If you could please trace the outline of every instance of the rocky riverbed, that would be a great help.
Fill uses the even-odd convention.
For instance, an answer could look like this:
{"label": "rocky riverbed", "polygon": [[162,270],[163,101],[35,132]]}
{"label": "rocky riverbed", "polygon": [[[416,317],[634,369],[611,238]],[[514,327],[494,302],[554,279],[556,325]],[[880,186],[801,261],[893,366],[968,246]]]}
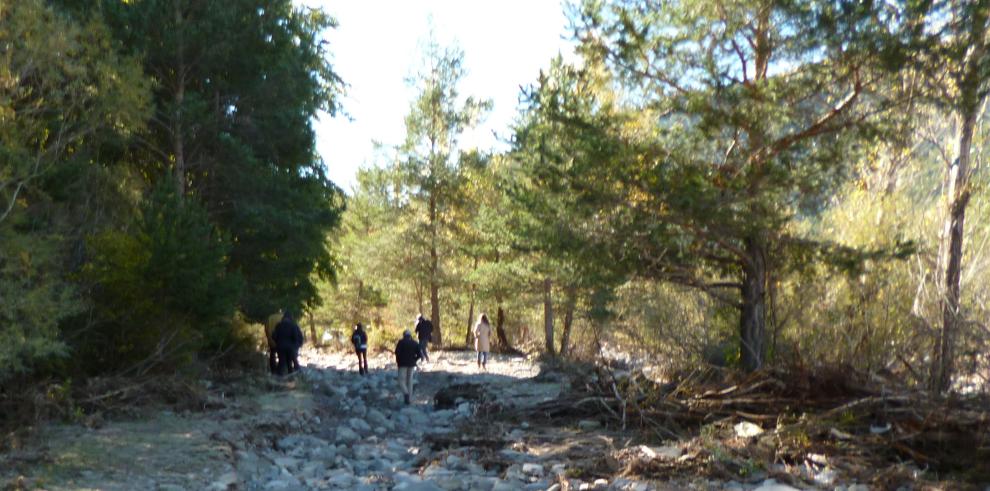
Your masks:
{"label": "rocky riverbed", "polygon": [[[51,425],[18,451],[3,456],[0,478],[10,488],[66,490],[70,489],[247,490],[338,489],[416,491],[444,490],[725,489],[784,491],[796,489],[759,476],[744,482],[713,481],[700,476],[678,476],[675,480],[643,481],[621,475],[616,464],[617,454],[660,462],[689,459],[693,456],[675,444],[660,447],[637,445],[625,434],[606,431],[598,422],[589,420],[557,425],[516,420],[491,411],[508,412],[554,399],[569,382],[566,374],[540,372],[539,366],[521,357],[496,357],[485,372],[478,369],[471,352],[439,352],[417,372],[413,404],[405,405],[398,391],[393,359],[386,354],[369,357],[370,374],[359,376],[353,355],[308,351],[302,355],[303,372],[280,380],[260,379],[259,387],[229,392],[215,390],[217,408],[200,412],[159,411],[125,421],[110,421],[95,425]],[[484,400],[450,398],[437,410],[434,395],[451,387],[464,389],[466,394],[483,394]]]}

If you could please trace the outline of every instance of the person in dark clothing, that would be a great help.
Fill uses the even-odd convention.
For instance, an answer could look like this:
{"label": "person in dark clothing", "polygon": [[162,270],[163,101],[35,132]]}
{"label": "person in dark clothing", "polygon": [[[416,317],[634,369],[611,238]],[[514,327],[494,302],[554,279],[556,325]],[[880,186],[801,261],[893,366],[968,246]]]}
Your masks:
{"label": "person in dark clothing", "polygon": [[432,338],[432,333],[433,327],[432,323],[429,319],[425,319],[421,314],[417,316],[417,321],[415,327],[415,332],[419,341],[420,356],[424,361],[429,361],[428,345]]}
{"label": "person in dark clothing", "polygon": [[300,327],[294,322],[290,313],[286,311],[283,316],[282,320],[276,325],[272,337],[278,353],[278,374],[285,374],[287,369],[289,374],[299,371],[298,352],[303,344],[304,340]]}
{"label": "person in dark clothing", "polygon": [[357,323],[354,328],[354,331],[351,338],[358,359],[359,373],[363,375],[368,374],[367,357],[366,353],[368,338],[361,323]]}
{"label": "person in dark clothing", "polygon": [[404,396],[404,402],[410,405],[413,388],[413,371],[417,362],[420,358],[420,348],[417,342],[413,340],[411,332],[407,330],[403,333],[403,337],[397,344],[395,350],[396,360],[398,367],[398,380],[400,389]]}

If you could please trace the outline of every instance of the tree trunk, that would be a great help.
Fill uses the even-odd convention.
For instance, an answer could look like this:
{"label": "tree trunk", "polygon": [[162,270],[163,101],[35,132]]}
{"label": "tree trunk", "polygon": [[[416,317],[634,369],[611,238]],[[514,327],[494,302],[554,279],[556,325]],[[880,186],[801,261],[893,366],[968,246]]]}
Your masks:
{"label": "tree trunk", "polygon": [[174,163],[173,172],[177,191],[180,197],[185,195],[186,181],[186,169],[182,114],[182,108],[184,101],[186,70],[184,51],[183,19],[179,1],[174,3],[174,13],[177,31],[175,83],[174,91],[175,105],[171,126]]}
{"label": "tree trunk", "polygon": [[504,327],[505,316],[503,308],[500,299],[497,309],[496,334],[503,351],[507,352],[512,351],[512,347],[509,342]]}
{"label": "tree trunk", "polygon": [[433,326],[433,337],[432,342],[438,346],[442,346],[442,330],[440,314],[439,295],[439,257],[437,243],[438,238],[437,217],[437,205],[435,195],[431,193],[429,204],[431,238],[430,251],[430,289],[431,319]]}
{"label": "tree trunk", "polygon": [[424,303],[423,291],[422,282],[416,279],[415,283],[416,295],[417,298],[418,312],[421,315],[424,311],[423,307]]}
{"label": "tree trunk", "polygon": [[320,341],[317,335],[316,327],[313,313],[308,311],[308,317],[310,326],[311,341],[314,347],[320,347]]}
{"label": "tree trunk", "polygon": [[948,212],[944,226],[941,265],[943,269],[944,291],[942,302],[942,327],[936,338],[930,384],[932,390],[939,393],[947,391],[951,386],[955,360],[955,340],[961,319],[960,312],[960,300],[965,211],[971,196],[969,181],[971,165],[971,149],[974,130],[977,121],[979,104],[973,104],[967,113],[963,115],[959,132],[958,155],[948,170],[948,188],[947,192]]}
{"label": "tree trunk", "polygon": [[570,350],[570,339],[573,323],[573,319],[576,303],[576,288],[573,286],[567,286],[566,291],[565,310],[563,324],[564,322],[560,352],[560,357],[566,357]]}
{"label": "tree trunk", "polygon": [[555,356],[554,331],[554,320],[552,304],[552,282],[550,278],[546,277],[543,284],[544,290],[544,320],[545,342],[545,352],[551,356]]}
{"label": "tree trunk", "polygon": [[361,321],[362,305],[363,280],[358,280],[357,285],[357,289],[355,301],[354,308],[351,313],[351,322],[356,323]]}
{"label": "tree trunk", "polygon": [[[465,336],[465,345],[468,349],[471,347],[473,338],[473,324],[475,300],[476,284],[472,283],[470,286],[469,296],[470,296],[469,310]],[[473,259],[473,267],[472,271],[476,271],[478,266],[479,259],[476,255]]]}
{"label": "tree trunk", "polygon": [[742,300],[740,322],[741,359],[743,368],[750,371],[762,368],[764,361],[766,334],[766,285],[767,275],[765,246],[758,238],[753,237],[746,239],[746,250],[748,257],[743,269],[744,273],[742,285]]}
{"label": "tree trunk", "polygon": [[470,348],[473,336],[472,322],[474,315],[474,295],[472,290],[469,306],[469,309],[466,326],[465,339],[465,346]]}

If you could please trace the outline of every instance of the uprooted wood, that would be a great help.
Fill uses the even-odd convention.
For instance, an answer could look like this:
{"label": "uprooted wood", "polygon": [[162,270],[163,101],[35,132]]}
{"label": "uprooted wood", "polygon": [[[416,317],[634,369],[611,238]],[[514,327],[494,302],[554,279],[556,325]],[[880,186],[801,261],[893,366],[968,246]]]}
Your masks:
{"label": "uprooted wood", "polygon": [[[762,446],[764,457],[778,463],[804,462],[806,455],[829,455],[838,460],[859,459],[862,466],[876,470],[912,461],[919,467],[956,473],[986,480],[990,477],[990,400],[985,395],[938,399],[927,393],[845,367],[828,367],[815,370],[765,370],[747,374],[718,368],[705,368],[681,374],[664,385],[637,371],[618,371],[601,365],[578,379],[570,392],[557,399],[516,411],[514,416],[527,419],[545,418],[560,422],[594,419],[613,424],[613,428],[635,426],[658,439],[688,441],[698,438],[702,427],[720,427],[724,438],[735,439],[744,454]],[[750,421],[767,431],[763,437],[741,438],[732,431],[732,422]]]}

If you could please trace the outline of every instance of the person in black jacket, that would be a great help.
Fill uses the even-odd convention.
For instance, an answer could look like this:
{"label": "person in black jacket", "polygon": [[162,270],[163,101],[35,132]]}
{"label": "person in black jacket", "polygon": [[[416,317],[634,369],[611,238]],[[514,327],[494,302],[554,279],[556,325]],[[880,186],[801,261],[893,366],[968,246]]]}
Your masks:
{"label": "person in black jacket", "polygon": [[418,343],[413,339],[410,330],[405,330],[403,337],[397,344],[395,350],[396,360],[398,367],[398,379],[400,390],[403,392],[405,404],[410,404],[413,390],[413,371],[417,362],[420,358],[420,349]]}
{"label": "person in black jacket", "polygon": [[354,331],[351,338],[358,359],[359,373],[363,375],[368,374],[367,357],[366,352],[368,339],[361,323],[357,323],[354,327]]}
{"label": "person in black jacket", "polygon": [[276,326],[272,335],[278,354],[278,373],[281,375],[286,373],[286,368],[289,374],[299,371],[298,352],[303,344],[304,340],[301,329],[293,320],[290,312],[286,310],[281,321]]}
{"label": "person in black jacket", "polygon": [[420,313],[416,318],[415,332],[417,335],[419,342],[420,357],[425,361],[429,361],[429,355],[427,350],[429,342],[432,340],[432,333],[433,327],[432,323],[429,319],[425,319]]}

